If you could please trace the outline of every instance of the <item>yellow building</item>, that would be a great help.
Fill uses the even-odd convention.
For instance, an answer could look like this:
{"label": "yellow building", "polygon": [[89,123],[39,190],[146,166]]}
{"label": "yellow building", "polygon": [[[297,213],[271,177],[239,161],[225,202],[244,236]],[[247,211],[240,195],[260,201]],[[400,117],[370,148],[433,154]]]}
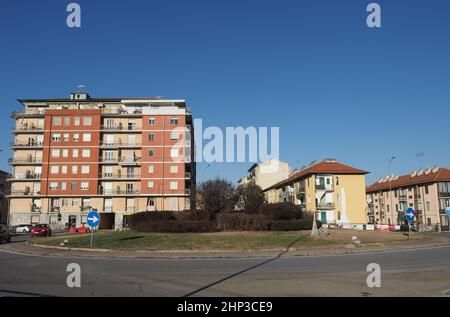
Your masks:
{"label": "yellow building", "polygon": [[367,224],[367,215],[365,193],[365,176],[369,172],[342,164],[333,159],[327,159],[321,162],[312,164],[296,172],[288,178],[264,190],[266,200],[268,203],[289,202],[302,206],[306,212],[315,212],[318,218],[323,224],[350,225]]}

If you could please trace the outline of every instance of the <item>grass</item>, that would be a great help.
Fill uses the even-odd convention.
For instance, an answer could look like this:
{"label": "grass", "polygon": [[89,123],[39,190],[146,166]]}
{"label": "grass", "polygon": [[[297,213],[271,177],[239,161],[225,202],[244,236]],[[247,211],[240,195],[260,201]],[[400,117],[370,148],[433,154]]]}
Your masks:
{"label": "grass", "polygon": [[[311,238],[309,232],[229,232],[207,233],[184,234],[160,233],[141,233],[130,231],[125,231],[121,232],[100,232],[94,234],[94,248],[102,248],[120,250],[228,250],[252,250],[285,249],[288,247],[297,247],[331,245],[336,244],[339,241],[331,240],[319,240]],[[32,243],[41,244],[52,246],[57,246],[66,239],[68,239],[71,247],[79,247],[90,248],[90,235],[85,234],[81,235],[62,236],[46,238],[33,238]]]}

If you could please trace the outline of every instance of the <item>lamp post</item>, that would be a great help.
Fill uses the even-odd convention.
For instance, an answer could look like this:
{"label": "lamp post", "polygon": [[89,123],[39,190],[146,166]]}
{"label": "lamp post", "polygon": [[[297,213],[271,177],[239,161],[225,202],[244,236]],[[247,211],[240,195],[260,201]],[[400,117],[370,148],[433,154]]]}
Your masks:
{"label": "lamp post", "polygon": [[[389,160],[388,164],[389,180],[389,191],[390,205],[391,213],[393,212],[392,197],[392,184],[391,169],[391,165],[392,161],[396,158],[396,155],[395,155]],[[397,216],[397,222],[398,220],[398,214]]]}

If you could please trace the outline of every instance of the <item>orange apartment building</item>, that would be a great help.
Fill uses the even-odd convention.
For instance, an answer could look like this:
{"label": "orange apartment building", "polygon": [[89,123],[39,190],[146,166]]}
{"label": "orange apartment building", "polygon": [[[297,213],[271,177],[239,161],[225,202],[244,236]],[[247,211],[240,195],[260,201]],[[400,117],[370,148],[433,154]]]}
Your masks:
{"label": "orange apartment building", "polygon": [[407,175],[386,177],[382,178],[366,188],[366,192],[368,208],[368,215],[370,219],[370,223],[388,225],[397,225],[401,223],[402,216],[408,208],[413,208],[416,212],[416,219],[417,223],[430,227],[434,227],[438,226],[443,227],[447,226],[448,222],[445,216],[445,209],[450,207],[450,170],[446,168],[435,167],[415,171]]}
{"label": "orange apartment building", "polygon": [[167,100],[160,98],[141,99],[131,98],[109,98],[95,99],[84,93],[72,93],[69,99],[19,100],[26,109],[22,112],[13,112],[12,117],[16,122],[13,132],[15,139],[11,145],[14,155],[10,162],[13,171],[10,180],[10,225],[48,223],[55,227],[63,227],[67,223],[78,226],[86,225],[86,215],[91,210],[97,210],[101,216],[101,228],[120,228],[126,224],[126,216],[137,212],[163,210],[179,211],[195,208],[194,190],[196,173],[194,160],[192,116],[184,100]]}

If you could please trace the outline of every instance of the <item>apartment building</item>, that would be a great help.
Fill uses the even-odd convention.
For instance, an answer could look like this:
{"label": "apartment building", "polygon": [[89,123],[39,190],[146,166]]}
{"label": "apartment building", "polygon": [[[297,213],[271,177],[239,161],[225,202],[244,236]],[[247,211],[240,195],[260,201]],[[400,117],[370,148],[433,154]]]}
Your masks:
{"label": "apartment building", "polygon": [[10,175],[6,172],[2,170],[0,170],[0,224],[7,224],[8,220],[8,197],[7,197],[9,190],[9,185],[11,185],[7,181]]}
{"label": "apartment building", "polygon": [[366,192],[370,218],[372,223],[381,224],[401,224],[403,213],[409,208],[413,208],[416,212],[416,218],[418,223],[424,224],[430,226],[434,226],[438,225],[442,226],[447,224],[445,217],[445,209],[450,207],[450,169],[435,167],[415,171],[407,175],[399,176],[390,176],[384,177],[373,184],[367,187]]}
{"label": "apartment building", "polygon": [[252,165],[248,171],[248,175],[245,176],[238,181],[238,185],[243,185],[248,183],[253,182],[262,188],[263,190],[273,185],[278,182],[283,180],[289,177],[292,172],[292,169],[289,164],[275,159],[273,159],[268,161]]}
{"label": "apartment building", "polygon": [[267,203],[290,202],[302,206],[306,212],[316,213],[317,217],[323,224],[346,225],[352,225],[367,224],[365,193],[365,176],[368,172],[338,162],[334,159],[326,159],[321,162],[313,162],[308,166],[301,169],[288,178],[264,190]]}
{"label": "apartment building", "polygon": [[87,93],[72,93],[68,99],[33,99],[19,100],[25,111],[13,112],[11,117],[17,121],[12,133],[15,139],[11,145],[14,155],[10,162],[12,169],[10,200],[10,225],[22,223],[48,223],[54,226],[63,226],[67,223],[79,226],[85,225],[87,213],[93,209],[101,213],[101,228],[119,228],[126,224],[127,216],[136,212],[160,210],[182,210],[194,208],[193,191],[196,173],[194,160],[192,116],[184,100],[166,100],[162,98],[139,99],[135,98],[91,98]]}

